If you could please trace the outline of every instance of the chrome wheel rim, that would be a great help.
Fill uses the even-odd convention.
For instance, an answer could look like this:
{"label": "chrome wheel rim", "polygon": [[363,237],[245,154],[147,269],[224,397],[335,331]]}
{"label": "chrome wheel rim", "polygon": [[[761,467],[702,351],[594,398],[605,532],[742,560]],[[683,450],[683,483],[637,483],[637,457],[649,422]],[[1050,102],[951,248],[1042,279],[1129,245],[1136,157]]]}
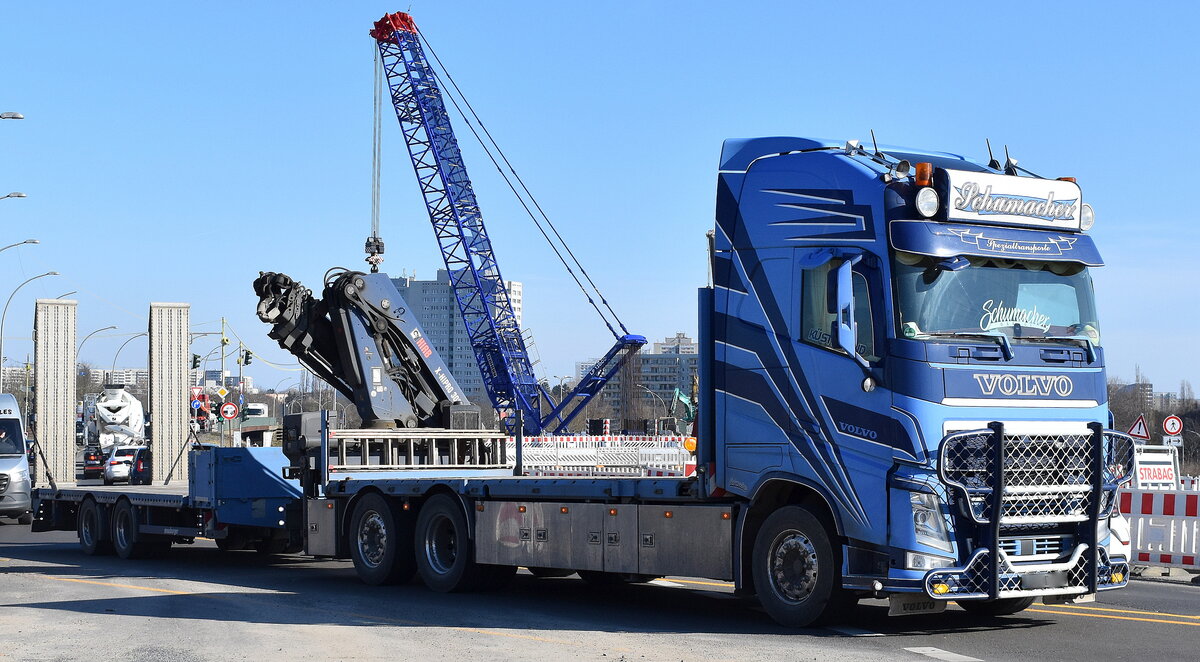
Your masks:
{"label": "chrome wheel rim", "polygon": [[367,567],[375,568],[382,565],[388,542],[387,526],[381,514],[376,511],[368,511],[363,518],[360,526],[357,545],[360,558]]}
{"label": "chrome wheel rim", "polygon": [[444,515],[439,515],[431,520],[426,530],[425,543],[425,554],[428,564],[436,573],[444,575],[450,572],[454,565],[457,557],[458,547],[457,535],[452,521]]}
{"label": "chrome wheel rim", "polygon": [[810,538],[802,532],[794,529],[788,529],[777,535],[772,543],[768,570],[773,590],[784,600],[793,603],[801,603],[810,597],[815,590],[819,575],[820,569],[815,546]]}
{"label": "chrome wheel rim", "polygon": [[129,546],[130,531],[129,530],[131,519],[129,511],[122,509],[117,515],[115,530],[115,537],[118,547],[126,550]]}
{"label": "chrome wheel rim", "polygon": [[95,510],[88,510],[82,518],[80,533],[80,538],[85,545],[91,547],[94,543],[94,536],[93,527],[95,524]]}

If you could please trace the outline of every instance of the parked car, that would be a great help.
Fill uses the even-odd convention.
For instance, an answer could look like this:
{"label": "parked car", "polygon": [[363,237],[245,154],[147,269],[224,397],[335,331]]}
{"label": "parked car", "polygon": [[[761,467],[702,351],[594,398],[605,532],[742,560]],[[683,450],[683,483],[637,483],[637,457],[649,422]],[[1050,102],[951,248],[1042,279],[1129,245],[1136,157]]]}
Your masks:
{"label": "parked car", "polygon": [[132,476],[137,473],[139,468],[144,466],[146,458],[142,453],[148,453],[148,447],[135,445],[123,445],[114,448],[104,464],[103,473],[103,480],[105,485],[110,485],[116,482],[129,482],[133,483]]}

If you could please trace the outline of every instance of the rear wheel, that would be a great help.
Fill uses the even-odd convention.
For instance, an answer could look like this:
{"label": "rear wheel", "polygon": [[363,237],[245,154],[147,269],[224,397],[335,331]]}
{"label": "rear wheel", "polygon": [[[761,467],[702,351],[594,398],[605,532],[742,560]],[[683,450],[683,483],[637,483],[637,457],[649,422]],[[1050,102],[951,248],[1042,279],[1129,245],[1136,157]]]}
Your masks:
{"label": "rear wheel", "polygon": [[355,506],[351,520],[349,549],[356,571],[361,580],[368,584],[379,585],[402,583],[410,581],[416,572],[413,542],[413,528],[407,513],[397,513],[386,498],[379,494],[368,494],[361,498]]}
{"label": "rear wheel", "polygon": [[414,546],[418,571],[425,585],[436,592],[461,592],[478,588],[486,572],[474,562],[472,543],[467,533],[466,517],[458,500],[446,494],[439,494],[430,498],[421,509],[418,516]]}
{"label": "rear wheel", "polygon": [[1035,598],[1030,597],[1026,598],[1008,598],[991,601],[961,601],[956,604],[969,613],[976,616],[989,617],[1002,616],[1014,614],[1024,610],[1034,603]]}
{"label": "rear wheel", "polygon": [[775,511],[766,519],[756,537],[752,559],[754,584],[761,603],[770,616],[779,624],[790,627],[806,627],[819,619],[832,617],[853,604],[854,599],[840,587],[838,562],[828,532],[820,520],[807,509],[800,506],[788,506]]}
{"label": "rear wheel", "polygon": [[119,557],[125,559],[131,559],[145,557],[148,551],[148,545],[139,538],[136,509],[128,500],[121,500],[113,511],[112,526],[112,538],[114,550]]}
{"label": "rear wheel", "polygon": [[111,553],[112,547],[110,542],[102,539],[102,514],[100,508],[93,499],[87,498],[82,503],[77,514],[77,532],[81,550],[88,555],[101,555]]}

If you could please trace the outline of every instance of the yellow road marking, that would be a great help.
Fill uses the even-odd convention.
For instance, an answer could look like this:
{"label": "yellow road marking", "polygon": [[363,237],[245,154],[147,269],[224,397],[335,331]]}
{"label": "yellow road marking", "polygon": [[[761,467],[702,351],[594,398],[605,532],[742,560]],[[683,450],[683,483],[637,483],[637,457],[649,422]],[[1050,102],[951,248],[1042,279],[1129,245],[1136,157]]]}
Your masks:
{"label": "yellow road marking", "polygon": [[732,583],[702,581],[678,579],[665,579],[663,580],[677,583],[710,586],[729,588],[733,587]]}
{"label": "yellow road marking", "polygon": [[1056,605],[1055,608],[1112,612],[1116,613],[1139,614],[1167,617],[1190,619],[1200,619],[1200,615],[1186,615],[1158,612],[1127,609],[1117,609],[1080,605]]}
{"label": "yellow road marking", "polygon": [[180,595],[200,595],[193,592],[182,591],[115,583],[81,579],[45,576],[48,579],[59,581],[81,583],[112,587],[149,591]]}
{"label": "yellow road marking", "polygon": [[1106,614],[1090,613],[1078,611],[1063,611],[1047,609],[1040,609],[1030,608],[1025,611],[1033,612],[1064,615],[1081,616],[1086,617],[1133,621],[1181,625],[1196,626],[1200,627],[1200,622],[1176,621],[1160,619],[1142,618],[1127,616],[1119,616]]}

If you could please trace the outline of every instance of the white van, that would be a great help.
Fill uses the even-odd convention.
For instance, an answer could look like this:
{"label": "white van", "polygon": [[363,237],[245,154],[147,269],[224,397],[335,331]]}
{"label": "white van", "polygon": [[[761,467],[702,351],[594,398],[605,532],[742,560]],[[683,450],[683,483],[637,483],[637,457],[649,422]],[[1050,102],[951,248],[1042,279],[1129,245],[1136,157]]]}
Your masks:
{"label": "white van", "polygon": [[32,516],[30,512],[31,496],[31,482],[27,443],[24,436],[18,404],[14,396],[10,394],[0,394],[0,515],[15,518],[22,524],[32,523]]}

